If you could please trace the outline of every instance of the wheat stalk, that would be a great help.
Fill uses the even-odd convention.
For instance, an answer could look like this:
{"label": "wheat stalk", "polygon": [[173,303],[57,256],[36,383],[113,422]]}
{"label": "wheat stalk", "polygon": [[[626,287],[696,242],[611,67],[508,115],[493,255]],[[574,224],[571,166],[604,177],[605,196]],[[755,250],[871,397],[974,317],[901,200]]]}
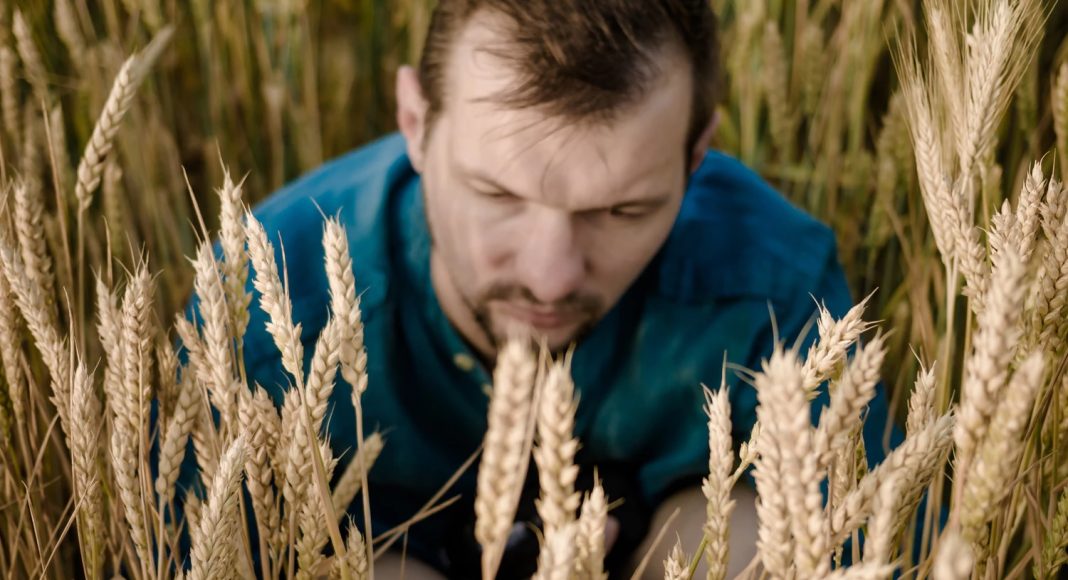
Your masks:
{"label": "wheat stalk", "polygon": [[604,571],[605,545],[605,529],[608,507],[604,490],[599,480],[595,477],[594,485],[582,504],[578,521],[578,528],[576,536],[576,548],[574,576],[581,580],[607,580],[607,575]]}
{"label": "wheat stalk", "polygon": [[536,367],[535,361],[520,339],[511,339],[500,351],[494,374],[494,385],[488,408],[488,424],[477,478],[475,538],[482,546],[482,575],[486,578],[494,577],[515,512],[519,498],[519,491],[528,458],[532,400]]}
{"label": "wheat stalk", "polygon": [[533,453],[538,470],[540,495],[535,502],[538,514],[544,523],[544,533],[548,537],[558,529],[574,522],[581,496],[573,489],[579,471],[573,460],[578,448],[578,441],[573,437],[574,421],[577,404],[574,393],[574,386],[565,363],[557,362],[551,366],[543,379],[536,417],[537,441]]}
{"label": "wheat stalk", "polygon": [[92,202],[92,194],[99,185],[104,168],[106,158],[112,148],[114,140],[123,119],[131,106],[141,78],[133,72],[138,63],[137,55],[131,55],[124,62],[115,78],[110,92],[83,153],[77,169],[77,179],[74,193],[81,212],[87,210]]}
{"label": "wheat stalk", "polygon": [[885,336],[879,334],[868,344],[861,346],[853,360],[847,367],[840,379],[832,389],[830,406],[821,413],[819,425],[816,435],[815,447],[824,467],[829,467],[832,459],[849,440],[848,435],[854,432],[862,423],[861,413],[875,395],[875,388],[879,378],[879,372],[885,357]]}
{"label": "wheat stalk", "polygon": [[539,555],[537,569],[531,580],[570,580],[576,552],[575,541],[577,524],[573,521],[562,526],[552,528],[545,534]]}
{"label": "wheat stalk", "polygon": [[871,328],[871,324],[864,321],[863,316],[872,295],[870,295],[854,306],[841,319],[835,320],[824,304],[818,304],[819,316],[817,320],[818,339],[810,348],[803,364],[804,382],[806,389],[810,391],[829,378],[840,362],[845,358],[849,348],[859,336]]}
{"label": "wheat stalk", "polygon": [[4,122],[5,129],[11,142],[16,143],[21,142],[20,119],[20,108],[18,100],[18,88],[15,75],[17,59],[13,50],[5,44],[0,43],[0,117]]}
{"label": "wheat stalk", "polygon": [[1024,295],[1026,271],[1018,256],[1007,251],[996,261],[989,295],[984,309],[978,318],[973,350],[966,362],[959,417],[954,436],[957,450],[957,460],[960,465],[967,466],[989,427],[989,422],[994,410],[994,403],[999,399],[1008,376],[1008,367],[1015,354],[1014,348],[1021,334],[1020,321]]}
{"label": "wheat stalk", "polygon": [[202,580],[233,577],[237,566],[237,551],[233,540],[237,525],[245,525],[239,518],[239,496],[246,451],[246,439],[240,435],[230,445],[223,456],[213,480],[206,505],[202,509],[197,526],[191,536],[191,557],[192,567],[189,574],[190,580]]}
{"label": "wheat stalk", "polygon": [[[765,361],[755,381],[759,400],[758,417],[765,432],[761,442],[761,458],[756,465],[759,473],[766,451],[774,450],[778,466],[778,486],[762,485],[758,477],[758,489],[762,504],[766,497],[774,495],[783,496],[776,503],[785,505],[790,534],[794,537],[793,556],[798,575],[821,575],[827,573],[828,559],[827,532],[823,513],[820,483],[824,476],[814,444],[814,431],[811,426],[802,365],[793,351],[787,351],[778,345],[769,360]],[[760,518],[761,527],[774,526],[781,531],[781,524],[771,522],[765,513]]]}
{"label": "wheat stalk", "polygon": [[928,368],[923,367],[922,362],[916,379],[912,393],[909,399],[906,423],[906,433],[913,434],[925,428],[935,420],[937,413],[934,402],[935,388],[935,374],[937,366],[937,360]]}
{"label": "wheat stalk", "polygon": [[243,215],[242,190],[243,182],[235,184],[228,171],[224,170],[224,184],[217,192],[220,199],[220,244],[224,258],[220,268],[224,276],[225,295],[229,313],[232,335],[237,344],[237,352],[241,352],[244,336],[249,320],[249,306],[251,302],[251,293],[246,292],[249,259],[245,249],[245,231],[241,220]]}
{"label": "wheat stalk", "polygon": [[987,436],[976,453],[972,469],[964,486],[959,511],[963,537],[977,545],[983,532],[982,527],[996,512],[993,508],[1007,490],[1011,489],[1009,483],[1016,475],[1024,444],[1022,440],[1032,411],[1032,407],[1041,385],[1044,368],[1043,354],[1035,351],[1024,361],[1014,374],[1005,392],[1005,396],[991,417],[991,425]]}
{"label": "wheat stalk", "polygon": [[218,409],[222,417],[223,432],[232,437],[237,421],[237,392],[244,386],[235,383],[231,323],[233,319],[226,300],[226,295],[211,245],[206,242],[200,246],[194,263],[196,272],[194,286],[198,299],[198,307],[202,318],[203,362],[209,381],[207,385],[211,403]]}
{"label": "wheat stalk", "polygon": [[34,42],[32,33],[21,10],[15,9],[13,12],[12,31],[15,37],[16,48],[27,73],[28,78],[38,101],[44,103],[50,103],[51,99],[46,86],[46,71],[40,54]]}
{"label": "wheat stalk", "polygon": [[974,561],[969,544],[962,539],[957,531],[952,530],[942,535],[938,543],[938,551],[935,555],[932,576],[935,580],[966,580],[972,577]]}
{"label": "wheat stalk", "polygon": [[260,556],[265,575],[271,576],[271,562],[279,558],[282,551],[280,544],[281,528],[279,508],[276,502],[272,468],[269,461],[272,438],[277,439],[279,426],[278,416],[266,391],[256,385],[253,392],[244,389],[239,391],[239,416],[241,429],[247,438],[249,452],[245,461],[246,481],[259,532]]}
{"label": "wheat stalk", "polygon": [[29,279],[15,244],[6,228],[0,225],[0,262],[20,312],[51,375],[51,385],[53,392],[50,399],[56,407],[64,434],[70,435],[69,407],[71,380],[70,362],[67,355],[66,339],[61,337],[57,328],[54,315],[50,315],[41,289]]}
{"label": "wheat stalk", "polygon": [[287,290],[283,288],[275,261],[273,245],[269,242],[262,224],[250,213],[246,213],[246,223],[245,230],[249,256],[255,270],[254,285],[260,295],[260,308],[270,316],[266,327],[282,355],[283,368],[294,378],[298,387],[303,386],[303,346],[300,338],[302,325],[293,323],[292,309]]}
{"label": "wheat stalk", "polygon": [[7,393],[10,399],[16,427],[23,428],[26,418],[27,403],[26,398],[27,393],[25,372],[23,372],[22,357],[21,323],[12,292],[5,275],[0,271],[0,359],[2,363]]}
{"label": "wheat stalk", "polygon": [[349,462],[335,486],[332,492],[332,499],[335,512],[341,515],[345,514],[357,494],[361,490],[363,481],[370,471],[381,452],[385,443],[380,433],[375,432],[364,438],[364,444],[357,451],[353,459]]}
{"label": "wheat stalk", "polygon": [[688,559],[682,548],[681,539],[677,538],[676,542],[668,556],[664,561],[664,580],[685,580],[689,578],[688,569]]}
{"label": "wheat stalk", "polygon": [[101,474],[98,465],[101,449],[100,445],[102,406],[94,391],[92,376],[80,361],[75,369],[74,376],[72,407],[73,429],[70,445],[76,496],[79,502],[78,519],[79,538],[82,551],[83,570],[87,578],[94,580],[102,578],[103,552],[106,541]]}
{"label": "wheat stalk", "polygon": [[348,527],[346,545],[346,557],[344,561],[337,559],[331,571],[331,580],[338,580],[342,577],[341,566],[345,566],[354,576],[354,580],[365,580],[369,574],[369,568],[366,556],[366,549],[363,537],[354,523],[350,521]]}
{"label": "wheat stalk", "polygon": [[713,394],[708,388],[704,389],[706,404],[705,410],[708,417],[709,443],[709,476],[703,480],[702,491],[706,501],[706,520],[703,528],[705,541],[705,557],[708,568],[707,580],[723,580],[726,576],[729,553],[729,522],[735,503],[730,497],[733,484],[732,476],[734,465],[731,431],[730,404],[725,379],[725,368],[719,389]]}
{"label": "wheat stalk", "polygon": [[1054,80],[1051,84],[1051,109],[1053,117],[1057,148],[1062,170],[1062,175],[1068,165],[1068,61],[1064,61],[1059,68]]}
{"label": "wheat stalk", "polygon": [[901,477],[903,491],[907,481],[913,488],[924,487],[941,467],[952,442],[953,415],[946,415],[939,418],[921,431],[910,435],[873,470],[864,476],[857,485],[830,514],[831,543],[838,546],[850,532],[856,529],[870,512],[873,500],[880,487],[893,476]]}

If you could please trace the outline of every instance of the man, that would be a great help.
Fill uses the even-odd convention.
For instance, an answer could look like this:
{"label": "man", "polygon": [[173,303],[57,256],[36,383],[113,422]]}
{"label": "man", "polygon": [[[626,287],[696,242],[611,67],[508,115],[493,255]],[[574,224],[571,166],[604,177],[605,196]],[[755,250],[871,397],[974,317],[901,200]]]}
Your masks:
{"label": "man", "polygon": [[[704,500],[697,487],[707,468],[707,438],[701,383],[717,384],[725,351],[730,362],[756,369],[773,345],[772,306],[781,338],[792,341],[805,328],[815,309],[813,295],[841,316],[851,303],[829,230],[794,208],[737,161],[705,149],[713,132],[719,70],[716,24],[706,0],[441,0],[432,20],[420,69],[401,68],[396,85],[399,132],[312,172],[261,204],[255,212],[272,238],[284,241],[295,317],[303,326],[305,353],[325,322],[328,301],[320,241],[323,214],[336,214],[347,227],[366,330],[370,383],[364,398],[365,424],[386,434],[386,446],[370,475],[373,530],[378,534],[412,516],[479,446],[486,427],[487,394],[497,347],[515,325],[535,331],[558,353],[574,343],[572,371],[580,397],[576,428],[584,474],[598,466],[611,499],[624,499],[609,525],[610,562],[621,570],[676,506],[683,509],[676,527],[691,551],[699,542]],[[406,577],[475,577],[478,554],[471,533],[475,472],[471,468],[448,493],[462,495],[459,504],[410,528]],[[254,307],[245,349],[249,376],[281,397],[280,357],[264,330],[265,315]],[[356,438],[347,387],[339,387],[329,421],[329,439],[344,464],[350,461]],[[751,488],[739,485],[733,565],[736,570],[754,554],[755,512]],[[525,525],[516,525],[501,576],[528,574],[537,540]],[[731,381],[735,445],[747,439],[754,420],[755,393],[743,382]],[[874,458],[880,455],[880,425],[869,423],[866,445]],[[378,561],[379,577],[392,577],[397,555]],[[886,416],[880,398],[870,416]],[[526,500],[520,521],[534,518]]]}

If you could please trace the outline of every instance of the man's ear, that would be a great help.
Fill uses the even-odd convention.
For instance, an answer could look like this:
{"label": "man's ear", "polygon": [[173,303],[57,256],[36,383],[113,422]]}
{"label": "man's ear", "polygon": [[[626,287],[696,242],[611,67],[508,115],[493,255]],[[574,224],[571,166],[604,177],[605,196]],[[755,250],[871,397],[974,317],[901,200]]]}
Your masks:
{"label": "man's ear", "polygon": [[397,73],[396,87],[397,109],[397,121],[399,129],[406,139],[408,155],[414,169],[421,174],[424,160],[424,141],[426,133],[426,116],[428,108],[416,70],[412,66],[401,66]]}
{"label": "man's ear", "polygon": [[712,138],[718,125],[719,119],[719,111],[715,110],[711,116],[709,121],[697,140],[691,153],[690,170],[691,174],[697,170],[703,161]]}

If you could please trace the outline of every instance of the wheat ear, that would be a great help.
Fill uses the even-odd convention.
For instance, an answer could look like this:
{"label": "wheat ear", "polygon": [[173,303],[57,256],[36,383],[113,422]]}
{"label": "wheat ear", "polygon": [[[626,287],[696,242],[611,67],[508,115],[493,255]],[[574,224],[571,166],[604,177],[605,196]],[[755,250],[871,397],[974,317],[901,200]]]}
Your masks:
{"label": "wheat ear", "polygon": [[531,580],[569,580],[574,565],[575,551],[575,540],[577,524],[573,521],[559,527],[551,528],[544,538],[538,560],[537,571]]}
{"label": "wheat ear", "polygon": [[935,374],[937,366],[937,361],[928,369],[921,366],[916,379],[912,393],[909,399],[906,423],[906,433],[913,434],[923,429],[936,419],[936,410],[934,405],[935,383]]}
{"label": "wheat ear", "polygon": [[335,512],[341,516],[345,514],[354,499],[361,489],[363,480],[370,471],[386,443],[380,433],[375,432],[364,438],[364,445],[358,449],[353,459],[349,462],[331,493]]}
{"label": "wheat ear", "polygon": [[[777,459],[781,488],[757,484],[762,503],[765,497],[780,495],[776,502],[785,505],[790,533],[793,537],[793,557],[798,573],[805,576],[826,574],[829,564],[826,527],[820,485],[824,475],[814,443],[814,431],[811,425],[809,406],[804,385],[802,364],[795,353],[777,346],[770,359],[764,362],[762,372],[758,374],[755,381],[759,400],[758,416],[765,431],[767,444],[761,443],[762,460],[766,449],[777,455]],[[762,517],[760,526],[777,525]]]}
{"label": "wheat ear", "polygon": [[72,403],[73,431],[70,443],[75,489],[79,504],[78,517],[79,538],[83,561],[83,570],[88,578],[96,580],[102,577],[103,558],[106,534],[103,528],[104,520],[102,482],[98,463],[101,455],[100,437],[102,430],[102,406],[94,390],[92,376],[81,361],[75,368]]}
{"label": "wheat ear", "polygon": [[689,578],[688,569],[688,559],[681,545],[681,540],[677,538],[676,542],[668,556],[664,561],[664,580],[685,580]]}
{"label": "wheat ear", "polygon": [[821,414],[815,445],[823,466],[828,467],[831,463],[831,459],[849,442],[849,437],[862,423],[861,413],[874,396],[881,366],[885,357],[885,335],[878,335],[868,344],[861,346],[856,355],[832,390],[830,407]]}
{"label": "wheat ear", "polygon": [[518,492],[528,460],[532,401],[536,364],[532,355],[520,340],[510,340],[499,353],[494,375],[494,385],[489,404],[487,429],[477,479],[475,538],[482,546],[482,576],[489,579],[495,576],[507,536],[513,521],[519,498]]}
{"label": "wheat ear", "polygon": [[1024,361],[1014,374],[997,409],[992,416],[988,435],[977,451],[972,471],[964,485],[960,508],[962,536],[975,544],[983,532],[983,525],[997,513],[993,508],[1007,490],[1011,489],[1010,483],[1017,473],[1024,444],[1022,440],[1031,415],[1033,404],[1042,382],[1044,368],[1043,353],[1035,351]]}
{"label": "wheat ear", "polygon": [[141,79],[133,73],[137,62],[137,55],[132,55],[124,62],[115,79],[110,92],[79,162],[75,187],[75,197],[79,204],[80,211],[86,211],[92,202],[92,194],[100,183],[107,156],[112,148],[114,139],[123,118],[131,106],[137,87]]}
{"label": "wheat ear", "polygon": [[819,304],[819,316],[817,320],[818,340],[810,347],[803,366],[805,388],[810,391],[829,378],[839,363],[845,358],[849,348],[861,334],[871,328],[871,324],[862,319],[871,294],[862,301],[855,305],[840,320],[835,320],[825,305]]}
{"label": "wheat ear", "polygon": [[196,531],[191,536],[192,545],[190,579],[197,580],[230,577],[238,565],[236,544],[233,540],[237,525],[245,525],[239,518],[239,496],[241,488],[242,468],[245,462],[246,442],[244,436],[239,436],[231,444],[223,456],[213,480],[206,505],[202,509]]}
{"label": "wheat ear", "polygon": [[956,530],[950,530],[943,534],[939,539],[932,569],[932,579],[937,580],[966,580],[972,577],[974,569],[974,559],[969,545],[960,536]]}
{"label": "wheat ear", "polygon": [[544,523],[544,532],[547,537],[556,529],[567,525],[575,520],[581,496],[573,489],[579,471],[573,460],[578,448],[578,442],[573,435],[576,406],[574,386],[565,363],[556,362],[546,373],[542,384],[536,419],[537,441],[533,453],[538,470],[540,496],[535,502],[538,513]]}
{"label": "wheat ear", "polygon": [[960,414],[955,432],[958,464],[966,470],[978,445],[987,432],[996,402],[1000,397],[1008,376],[1008,367],[1015,354],[1014,349],[1021,335],[1020,320],[1026,287],[1024,283],[1026,272],[1024,264],[1012,252],[1005,252],[995,264],[990,292],[985,307],[978,318],[973,350],[966,363],[962,392]]}
{"label": "wheat ear", "polygon": [[302,325],[293,323],[292,309],[287,290],[283,287],[275,260],[273,245],[269,242],[263,226],[251,213],[246,213],[246,223],[245,230],[249,256],[255,270],[254,286],[261,295],[260,306],[269,318],[266,327],[282,355],[283,368],[293,377],[299,387],[303,386],[303,346],[300,338]]}
{"label": "wheat ear", "polygon": [[708,568],[707,580],[723,580],[726,576],[729,553],[729,522],[735,503],[730,497],[733,485],[732,476],[734,465],[731,431],[730,404],[724,376],[719,389],[715,394],[705,387],[706,412],[708,416],[709,444],[709,476],[703,481],[702,490],[706,500],[706,518],[704,528],[704,535],[706,542],[705,557]]}
{"label": "wheat ear", "polygon": [[249,259],[245,249],[245,233],[243,224],[242,183],[234,183],[228,171],[224,171],[224,182],[222,188],[218,190],[220,201],[220,244],[224,258],[221,269],[224,274],[224,287],[230,320],[232,336],[237,344],[237,352],[241,352],[244,336],[249,320],[249,306],[251,302],[251,294],[246,291],[248,276]]}
{"label": "wheat ear", "polygon": [[865,475],[858,484],[831,513],[830,522],[832,544],[836,546],[842,543],[848,534],[859,527],[870,512],[873,500],[879,488],[893,476],[901,477],[902,482],[908,481],[911,487],[917,488],[925,486],[942,466],[952,442],[953,415],[944,415],[919,432],[910,435],[873,470]]}
{"label": "wheat ear", "polygon": [[607,580],[607,575],[604,570],[605,546],[605,530],[608,507],[604,490],[599,480],[595,478],[593,487],[584,500],[580,511],[576,541],[575,578],[591,580]]}

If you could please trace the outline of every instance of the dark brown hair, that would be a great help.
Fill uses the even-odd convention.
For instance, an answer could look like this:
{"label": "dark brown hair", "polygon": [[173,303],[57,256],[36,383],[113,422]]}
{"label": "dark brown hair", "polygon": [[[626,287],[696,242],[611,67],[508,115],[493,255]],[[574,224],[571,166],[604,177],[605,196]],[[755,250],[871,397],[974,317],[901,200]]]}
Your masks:
{"label": "dark brown hair", "polygon": [[500,103],[517,108],[535,108],[548,115],[575,121],[605,121],[642,98],[655,80],[654,54],[672,41],[682,48],[693,68],[693,103],[686,147],[689,152],[712,116],[719,89],[719,50],[716,20],[707,0],[440,0],[432,16],[418,74],[429,106],[426,124],[431,127],[444,106],[447,62],[455,39],[475,13],[486,10],[505,16],[509,24],[504,45],[486,49],[512,63],[520,79],[515,87],[496,97]]}

